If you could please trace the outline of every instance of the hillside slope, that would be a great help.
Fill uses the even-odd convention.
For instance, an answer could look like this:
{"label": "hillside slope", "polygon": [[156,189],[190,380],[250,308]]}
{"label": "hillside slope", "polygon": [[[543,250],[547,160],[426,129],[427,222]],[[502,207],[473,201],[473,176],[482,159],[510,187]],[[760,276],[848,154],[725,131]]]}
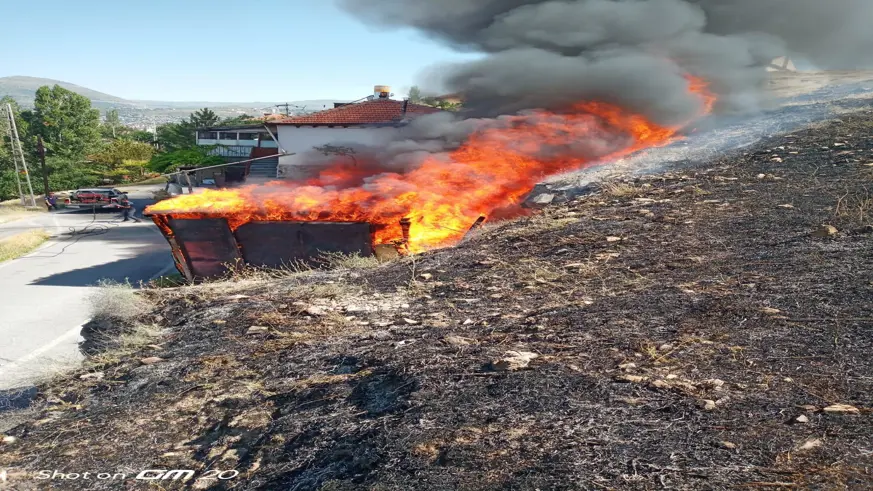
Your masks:
{"label": "hillside slope", "polygon": [[[116,323],[128,333],[122,347],[92,358],[83,370],[41,388],[38,417],[8,432],[15,439],[0,452],[0,467],[12,468],[17,489],[39,488],[31,473],[39,469],[134,473],[143,469],[197,469],[196,482],[161,481],[164,489],[400,490],[801,488],[862,489],[873,487],[873,225],[873,124],[870,111],[786,136],[772,138],[751,149],[679,171],[607,183],[598,192],[527,218],[491,227],[460,246],[365,269],[347,267],[328,272],[305,272],[146,292],[154,310]],[[55,489],[119,489],[118,481],[57,481]],[[162,327],[162,337],[133,343],[133,323]],[[240,472],[229,480],[205,479],[208,469]]]}
{"label": "hillside slope", "polygon": [[11,96],[18,102],[27,105],[32,105],[35,94],[37,89],[42,86],[52,86],[57,85],[76,93],[91,99],[93,103],[134,104],[124,99],[70,83],[57,80],[24,76],[11,76],[9,77],[0,77],[0,96],[7,95]]}

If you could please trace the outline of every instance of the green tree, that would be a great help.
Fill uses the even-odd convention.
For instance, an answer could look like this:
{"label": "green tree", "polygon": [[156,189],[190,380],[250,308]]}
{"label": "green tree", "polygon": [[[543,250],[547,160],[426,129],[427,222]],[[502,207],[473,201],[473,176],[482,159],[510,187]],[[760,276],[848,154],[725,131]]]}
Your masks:
{"label": "green tree", "polygon": [[125,135],[129,140],[145,143],[152,145],[156,136],[153,133],[148,131],[135,129],[132,129]]}
{"label": "green tree", "polygon": [[196,146],[195,132],[197,127],[188,120],[184,120],[178,123],[169,123],[161,125],[157,127],[157,138],[158,144],[161,150],[167,152],[173,152],[179,150],[191,148]]}
{"label": "green tree", "polygon": [[118,139],[110,142],[99,151],[90,156],[90,160],[95,163],[94,170],[99,170],[103,179],[107,179],[113,182],[120,182],[124,180],[135,180],[141,178],[145,172],[147,164],[154,154],[154,148],[149,144],[126,139]]}
{"label": "green tree", "polygon": [[420,103],[422,100],[422,94],[420,88],[417,86],[412,86],[408,93],[408,98],[410,102],[415,103]]}
{"label": "green tree", "polygon": [[119,116],[118,111],[115,109],[105,111],[103,126],[108,134],[111,134],[111,138],[117,138],[118,129],[122,127]]}
{"label": "green tree", "polygon": [[100,140],[100,117],[98,109],[92,109],[90,99],[56,85],[51,88],[47,86],[40,87],[36,92],[33,111],[23,113],[25,118],[30,122],[30,137],[42,136],[48,153],[70,160],[80,159],[98,147]]}
{"label": "green tree", "polygon": [[246,114],[242,115],[223,119],[218,124],[218,126],[235,126],[248,125],[261,124],[262,122],[254,117]]}
{"label": "green tree", "polygon": [[225,163],[224,159],[217,156],[213,156],[208,154],[209,147],[199,147],[195,146],[191,148],[181,149],[154,155],[148,164],[148,168],[156,172],[163,173],[167,173],[175,171],[181,166],[193,166],[202,167],[214,165],[219,165]]}
{"label": "green tree", "polygon": [[189,120],[192,125],[197,128],[216,126],[221,119],[212,111],[208,108],[204,108],[191,114]]}

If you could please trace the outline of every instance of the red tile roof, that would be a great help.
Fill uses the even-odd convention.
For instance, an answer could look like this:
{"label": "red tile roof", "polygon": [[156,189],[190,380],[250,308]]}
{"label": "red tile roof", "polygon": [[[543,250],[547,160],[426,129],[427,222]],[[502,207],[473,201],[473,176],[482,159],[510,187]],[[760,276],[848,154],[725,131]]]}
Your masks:
{"label": "red tile roof", "polygon": [[[372,124],[383,124],[399,122],[404,118],[403,111],[404,101],[385,99],[376,99],[371,101],[350,104],[306,115],[294,117],[275,122],[275,124],[304,125],[349,125]],[[442,110],[433,107],[416,104],[408,103],[405,117],[410,117],[439,112]]]}

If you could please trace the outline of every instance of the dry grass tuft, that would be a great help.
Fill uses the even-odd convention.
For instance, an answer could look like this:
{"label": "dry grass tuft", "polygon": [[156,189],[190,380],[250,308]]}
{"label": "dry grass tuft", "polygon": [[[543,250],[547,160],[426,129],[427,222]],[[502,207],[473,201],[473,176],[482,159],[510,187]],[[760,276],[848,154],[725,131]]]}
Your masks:
{"label": "dry grass tuft", "polygon": [[93,292],[88,299],[93,317],[103,319],[133,319],[149,312],[152,308],[151,303],[137,293],[129,283],[119,283],[106,281],[99,284],[100,287]]}
{"label": "dry grass tuft", "polygon": [[369,256],[365,257],[358,254],[325,253],[321,255],[320,260],[322,262],[331,269],[369,269],[378,267],[382,263],[374,256]]}
{"label": "dry grass tuft", "polygon": [[18,258],[34,250],[48,240],[50,236],[43,230],[34,230],[25,232],[0,241],[0,262]]}
{"label": "dry grass tuft", "polygon": [[639,194],[643,191],[633,184],[629,183],[613,182],[604,182],[600,184],[600,191],[605,194],[616,198],[623,197],[634,196]]}

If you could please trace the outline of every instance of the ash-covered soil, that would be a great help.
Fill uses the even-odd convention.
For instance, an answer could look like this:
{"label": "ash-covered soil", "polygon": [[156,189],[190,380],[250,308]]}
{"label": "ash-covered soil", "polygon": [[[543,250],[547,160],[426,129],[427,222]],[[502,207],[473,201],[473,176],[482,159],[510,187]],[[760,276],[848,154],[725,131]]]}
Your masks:
{"label": "ash-covered soil", "polygon": [[[238,470],[238,478],[152,482],[156,489],[424,490],[571,489],[873,489],[873,120],[868,110],[819,127],[768,140],[751,149],[680,171],[605,183],[600,191],[521,220],[492,226],[462,245],[371,268],[295,274],[146,292],[156,309],[135,322],[164,328],[163,336],[96,355],[83,370],[41,388],[38,417],[8,432],[16,441],[0,446],[0,468],[13,468],[17,490],[49,487],[25,473],[44,470],[136,473],[148,469]],[[128,481],[51,481],[53,489],[134,489],[149,484]]]}

